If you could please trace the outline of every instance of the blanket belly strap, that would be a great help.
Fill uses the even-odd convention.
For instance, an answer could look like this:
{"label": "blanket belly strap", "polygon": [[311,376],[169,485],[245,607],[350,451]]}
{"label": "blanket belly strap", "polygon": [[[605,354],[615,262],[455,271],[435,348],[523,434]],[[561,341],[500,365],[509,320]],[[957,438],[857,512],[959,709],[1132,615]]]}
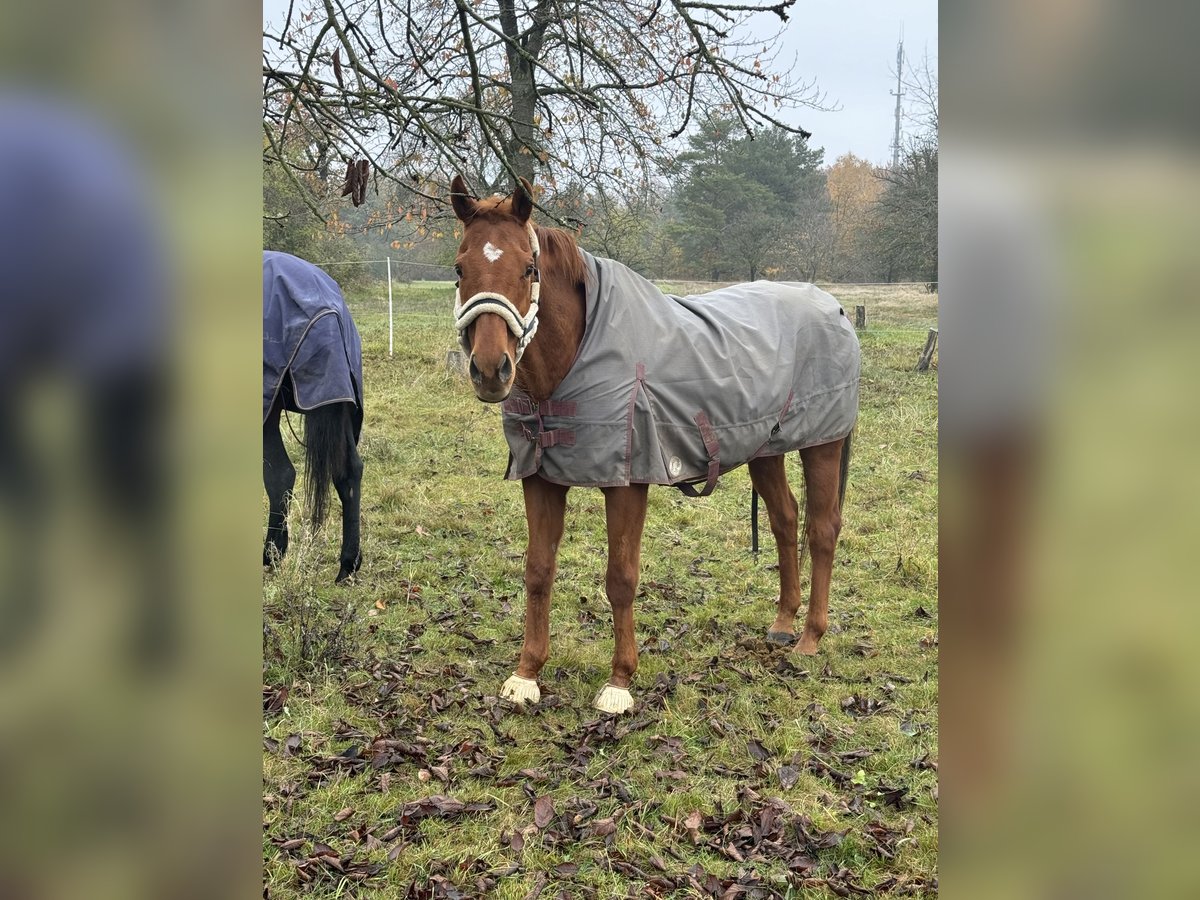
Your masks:
{"label": "blanket belly strap", "polygon": [[720,461],[719,444],[716,434],[704,412],[699,412],[693,417],[698,427],[709,459],[707,476],[702,489],[697,490],[693,483],[683,482],[673,485],[688,497],[704,497],[710,495],[715,488],[720,472]]}
{"label": "blanket belly strap", "polygon": [[566,429],[555,429],[548,431],[544,431],[537,435],[537,445],[543,449],[556,446],[574,446],[575,442],[575,434],[574,430]]}
{"label": "blanket belly strap", "polygon": [[527,398],[509,398],[502,402],[502,409],[506,412],[519,415],[531,415],[565,417],[574,417],[577,412],[577,404],[573,401],[544,400],[537,404]]}

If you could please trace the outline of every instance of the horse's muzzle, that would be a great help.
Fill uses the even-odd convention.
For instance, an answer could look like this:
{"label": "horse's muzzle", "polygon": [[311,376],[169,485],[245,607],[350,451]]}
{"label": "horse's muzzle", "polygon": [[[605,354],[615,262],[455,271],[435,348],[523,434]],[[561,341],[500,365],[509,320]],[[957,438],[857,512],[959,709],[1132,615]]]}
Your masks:
{"label": "horse's muzzle", "polygon": [[474,353],[470,356],[469,373],[476,395],[481,401],[493,403],[502,401],[507,398],[511,390],[514,376],[514,366],[510,356],[505,352],[497,364],[489,365],[480,362]]}

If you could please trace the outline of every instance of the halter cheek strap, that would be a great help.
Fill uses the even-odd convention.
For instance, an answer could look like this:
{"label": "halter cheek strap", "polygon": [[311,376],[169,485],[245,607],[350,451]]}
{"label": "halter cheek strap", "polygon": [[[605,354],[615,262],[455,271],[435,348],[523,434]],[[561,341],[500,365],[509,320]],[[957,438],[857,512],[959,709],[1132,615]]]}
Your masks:
{"label": "halter cheek strap", "polygon": [[516,359],[518,363],[537,330],[540,292],[540,280],[537,264],[540,253],[540,248],[533,224],[529,221],[527,225],[534,261],[533,281],[531,286],[529,311],[523,316],[512,301],[500,293],[484,291],[474,294],[464,303],[457,288],[455,295],[455,324],[463,350],[468,355],[472,352],[467,336],[468,327],[481,315],[491,312],[503,319],[517,339]]}

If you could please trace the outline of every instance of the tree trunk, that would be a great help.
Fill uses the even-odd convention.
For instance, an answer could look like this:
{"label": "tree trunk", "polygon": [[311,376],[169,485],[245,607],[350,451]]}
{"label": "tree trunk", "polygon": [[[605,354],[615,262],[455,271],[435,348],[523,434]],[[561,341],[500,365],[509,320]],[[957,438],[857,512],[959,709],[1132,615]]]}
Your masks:
{"label": "tree trunk", "polygon": [[514,0],[500,0],[499,7],[502,30],[510,42],[505,45],[510,71],[513,126],[512,133],[505,149],[508,163],[517,176],[533,181],[538,143],[533,122],[536,113],[537,91],[535,68],[530,58],[539,59],[545,33],[550,17],[550,3],[546,0],[535,7],[532,13],[532,24],[522,40]]}

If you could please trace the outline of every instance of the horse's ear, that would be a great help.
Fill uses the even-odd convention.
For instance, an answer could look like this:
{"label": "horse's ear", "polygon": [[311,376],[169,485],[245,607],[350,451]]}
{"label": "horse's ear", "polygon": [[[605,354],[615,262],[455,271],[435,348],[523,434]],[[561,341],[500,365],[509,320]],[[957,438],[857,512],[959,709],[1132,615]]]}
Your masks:
{"label": "horse's ear", "polygon": [[533,186],[522,176],[512,195],[512,210],[515,217],[523,224],[529,220],[533,210]]}
{"label": "horse's ear", "polygon": [[466,183],[461,174],[456,174],[451,183],[451,204],[457,218],[465,223],[475,216],[477,208],[477,203],[470,195]]}

